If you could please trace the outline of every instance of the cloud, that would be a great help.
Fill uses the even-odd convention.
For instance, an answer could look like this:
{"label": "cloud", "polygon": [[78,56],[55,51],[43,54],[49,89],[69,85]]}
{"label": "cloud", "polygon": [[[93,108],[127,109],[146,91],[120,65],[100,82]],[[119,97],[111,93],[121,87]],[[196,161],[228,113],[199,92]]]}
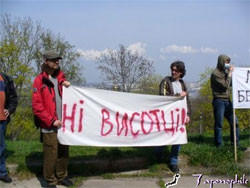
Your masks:
{"label": "cloud", "polygon": [[160,59],[165,61],[166,59],[167,61],[167,57],[163,55],[160,55],[159,57]]}
{"label": "cloud", "polygon": [[164,48],[161,48],[161,52],[164,53],[185,53],[183,54],[188,53],[196,53],[196,50],[194,49],[190,46],[180,46],[174,45],[170,45]]}
{"label": "cloud", "polygon": [[78,53],[80,53],[81,57],[82,55],[84,59],[91,61],[95,60],[101,56],[103,54],[107,53],[108,51],[108,49],[102,50],[104,51],[90,50],[84,50],[78,49]]}
{"label": "cloud", "polygon": [[144,55],[146,53],[146,49],[144,48],[146,48],[146,44],[141,42],[138,42],[129,46],[128,47],[127,49],[131,51],[132,53],[136,53],[136,52],[140,55]]}
{"label": "cloud", "polygon": [[[108,54],[109,49],[105,49],[101,51],[90,49],[92,50],[86,50],[78,49],[78,54],[79,52],[81,56],[85,59],[91,61],[93,61],[100,57],[103,54]],[[132,44],[127,47],[127,49],[131,51],[132,53],[136,53],[136,52],[140,55],[144,55],[146,52],[146,44],[141,42],[137,42],[137,43]],[[113,50],[116,51],[118,50]]]}
{"label": "cloud", "polygon": [[201,47],[203,48],[194,48],[191,46],[180,46],[174,45],[170,45],[168,46],[160,49],[161,53],[174,53],[191,54],[199,53],[210,54],[214,54],[218,53],[218,49],[214,49],[206,47],[207,48]]}
{"label": "cloud", "polygon": [[201,48],[200,51],[201,53],[210,54],[217,54],[218,53],[218,49],[206,48]]}

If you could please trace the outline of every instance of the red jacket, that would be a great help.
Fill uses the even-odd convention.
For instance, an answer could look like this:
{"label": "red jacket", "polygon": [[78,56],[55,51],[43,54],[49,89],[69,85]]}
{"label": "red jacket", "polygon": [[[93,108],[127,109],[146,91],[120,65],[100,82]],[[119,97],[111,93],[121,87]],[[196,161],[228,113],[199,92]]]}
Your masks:
{"label": "red jacket", "polygon": [[[45,72],[40,73],[35,79],[33,83],[32,106],[33,112],[35,116],[35,122],[36,126],[49,129],[52,128],[53,122],[59,118],[57,118],[56,107],[56,101],[55,96],[54,85],[49,79],[49,75]],[[66,80],[63,72],[59,70],[56,77],[58,81],[58,88],[60,96],[62,96],[62,83]]]}

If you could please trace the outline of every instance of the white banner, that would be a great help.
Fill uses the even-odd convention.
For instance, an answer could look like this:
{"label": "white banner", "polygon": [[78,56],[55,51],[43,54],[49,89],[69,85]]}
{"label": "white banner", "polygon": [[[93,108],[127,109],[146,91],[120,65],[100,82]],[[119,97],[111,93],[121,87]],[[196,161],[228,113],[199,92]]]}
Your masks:
{"label": "white banner", "polygon": [[63,125],[58,132],[58,139],[61,144],[70,145],[99,146],[152,146],[163,145],[186,144],[187,140],[185,122],[187,114],[187,107],[186,98],[148,95],[126,93],[88,88],[71,86],[68,88],[63,88],[63,100],[62,109]]}
{"label": "white banner", "polygon": [[236,109],[250,109],[250,68],[241,68],[235,67],[233,73],[232,79],[233,93],[233,107]]}

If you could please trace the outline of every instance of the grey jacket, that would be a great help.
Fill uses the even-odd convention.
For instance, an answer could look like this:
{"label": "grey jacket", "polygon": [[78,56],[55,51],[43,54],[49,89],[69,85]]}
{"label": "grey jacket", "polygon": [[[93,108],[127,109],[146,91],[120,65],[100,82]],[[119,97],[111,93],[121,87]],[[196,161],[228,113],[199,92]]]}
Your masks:
{"label": "grey jacket", "polygon": [[231,77],[228,73],[228,70],[224,68],[225,63],[227,59],[231,59],[227,56],[225,55],[221,55],[218,57],[218,61],[216,69],[212,72],[211,77],[211,83],[212,93],[214,98],[229,99],[230,99],[230,95]]}

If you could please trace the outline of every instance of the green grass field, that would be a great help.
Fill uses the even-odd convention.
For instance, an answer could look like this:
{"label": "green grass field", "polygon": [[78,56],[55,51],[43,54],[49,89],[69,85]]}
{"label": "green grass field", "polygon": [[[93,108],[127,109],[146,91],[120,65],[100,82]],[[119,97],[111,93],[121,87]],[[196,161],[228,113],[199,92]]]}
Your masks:
{"label": "green grass field", "polygon": [[[101,175],[108,178],[113,177],[116,172],[120,170],[115,167],[115,161],[123,159],[129,159],[125,165],[129,170],[130,166],[134,170],[131,164],[137,158],[144,158],[147,163],[143,164],[145,169],[150,169],[146,172],[139,175],[144,176],[160,176],[169,170],[166,164],[168,157],[170,147],[166,147],[164,151],[166,161],[162,163],[157,163],[154,151],[154,147],[124,147],[118,148],[104,147],[88,147],[70,146],[70,156],[69,171],[71,175],[84,177],[97,175]],[[186,157],[188,161],[188,166],[193,167],[197,167],[209,169],[211,174],[216,174],[233,176],[236,174],[250,174],[248,170],[240,168],[234,161],[234,150],[230,143],[229,135],[225,135],[223,137],[225,145],[220,149],[215,148],[213,144],[213,135],[206,134],[202,135],[195,134],[195,135],[188,135],[188,144],[182,146],[181,151],[181,155]],[[42,144],[38,141],[7,141],[7,149],[6,153],[7,157],[7,163],[17,164],[18,166],[16,175],[24,178],[31,177],[35,175],[41,175],[42,171],[42,161],[43,157],[42,148]],[[249,131],[241,132],[241,145],[245,147],[250,147],[250,142]],[[103,169],[97,165],[88,165],[91,163],[99,163],[101,166],[106,161],[112,162],[108,165],[114,163],[113,167]],[[242,151],[238,151],[238,162],[240,163],[244,158],[249,157]],[[87,164],[86,161],[90,161]]]}

